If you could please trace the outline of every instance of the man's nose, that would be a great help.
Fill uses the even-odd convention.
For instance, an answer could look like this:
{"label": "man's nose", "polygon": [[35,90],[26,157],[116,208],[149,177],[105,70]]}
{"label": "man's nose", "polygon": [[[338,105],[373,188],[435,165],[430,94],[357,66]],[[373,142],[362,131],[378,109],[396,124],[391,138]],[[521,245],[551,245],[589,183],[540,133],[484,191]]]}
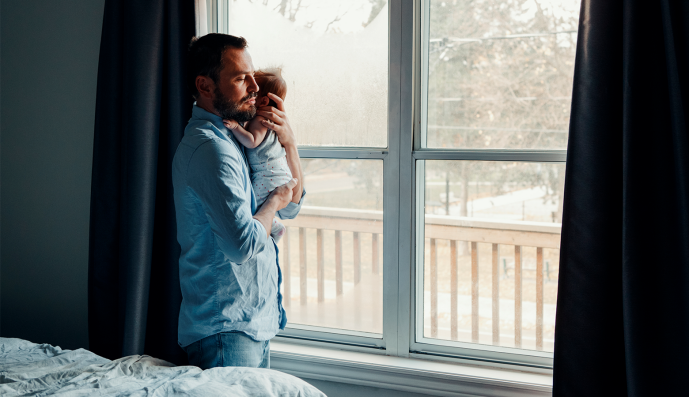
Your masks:
{"label": "man's nose", "polygon": [[259,89],[259,87],[254,77],[252,76],[250,76],[250,85],[248,89],[249,92],[257,92]]}

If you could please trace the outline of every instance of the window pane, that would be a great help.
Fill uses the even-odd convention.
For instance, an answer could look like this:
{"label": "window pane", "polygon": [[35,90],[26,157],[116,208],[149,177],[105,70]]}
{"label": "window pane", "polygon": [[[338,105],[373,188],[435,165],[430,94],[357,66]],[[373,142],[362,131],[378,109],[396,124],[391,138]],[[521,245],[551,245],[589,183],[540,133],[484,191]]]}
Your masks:
{"label": "window pane", "polygon": [[427,146],[434,148],[445,147],[454,148],[565,149],[567,141],[580,0],[430,0],[428,80],[428,111]]}
{"label": "window pane", "polygon": [[283,221],[288,228],[288,233],[279,243],[281,265],[284,273],[283,294],[289,323],[310,325],[382,334],[383,220],[383,162],[379,160],[302,159],[307,194],[300,215],[296,219]]}
{"label": "window pane", "polygon": [[425,161],[425,240],[423,316],[424,337],[535,350],[553,351],[554,328],[560,241],[562,204],[565,168],[562,164],[463,161]]}
{"label": "window pane", "polygon": [[289,88],[285,104],[300,145],[320,146],[387,147],[388,31],[388,12],[387,1],[351,0],[307,0],[293,1],[271,0],[259,1],[235,0],[228,2],[228,33],[245,37],[249,44],[249,50],[256,68],[268,67],[281,65]]}

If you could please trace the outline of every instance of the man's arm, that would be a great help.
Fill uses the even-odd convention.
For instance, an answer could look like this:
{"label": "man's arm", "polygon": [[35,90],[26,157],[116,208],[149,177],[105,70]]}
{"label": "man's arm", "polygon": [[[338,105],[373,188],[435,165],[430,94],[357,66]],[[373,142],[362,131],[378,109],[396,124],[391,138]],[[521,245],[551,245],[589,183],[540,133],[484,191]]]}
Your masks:
{"label": "man's arm", "polygon": [[293,177],[297,178],[298,182],[294,188],[293,187],[293,192],[291,202],[299,204],[302,196],[303,186],[302,179],[303,181],[303,175],[301,167],[300,159],[297,147],[294,145],[289,147],[285,147],[286,154],[286,158],[288,165]]}
{"label": "man's arm", "polygon": [[222,253],[231,261],[238,264],[242,264],[262,251],[269,242],[267,234],[270,230],[265,228],[265,224],[253,218],[252,214],[250,194],[246,192],[246,183],[250,183],[244,171],[244,160],[236,153],[229,152],[215,142],[208,142],[198,148],[189,164],[190,170],[188,180],[189,186],[199,201],[197,210],[205,212],[209,225],[215,236],[215,242]]}
{"label": "man's arm", "polygon": [[298,181],[294,178],[286,184],[278,187],[272,191],[259,210],[254,214],[253,218],[259,221],[265,227],[268,237],[271,231],[273,218],[275,217],[275,213],[281,209],[285,208],[290,202],[292,198],[292,193],[295,186],[297,185]]}
{"label": "man's arm", "polygon": [[277,108],[271,107],[261,107],[257,113],[266,118],[261,122],[268,128],[274,130],[286,153],[286,158],[288,165],[293,177],[297,179],[297,183],[294,187],[291,201],[294,203],[299,203],[302,197],[303,185],[303,175],[295,137],[286,114],[283,100],[278,96],[268,92],[268,96],[275,101]]}

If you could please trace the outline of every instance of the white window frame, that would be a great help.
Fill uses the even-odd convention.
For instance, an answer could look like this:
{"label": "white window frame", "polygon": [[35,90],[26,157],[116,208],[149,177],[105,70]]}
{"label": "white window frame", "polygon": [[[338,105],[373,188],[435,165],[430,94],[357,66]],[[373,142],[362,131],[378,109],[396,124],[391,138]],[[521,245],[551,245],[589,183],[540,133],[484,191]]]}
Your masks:
{"label": "white window frame", "polygon": [[[480,364],[492,367],[517,369],[546,374],[552,374],[552,353],[425,338],[423,334],[423,272],[416,269],[423,269],[424,251],[416,247],[424,247],[423,160],[458,160],[566,163],[566,150],[432,149],[425,148],[428,71],[429,0],[388,0],[389,36],[388,147],[384,149],[370,148],[299,147],[301,158],[362,159],[382,159],[384,168],[383,323],[382,339],[379,335],[352,331],[327,329],[297,324],[288,324],[288,328],[277,336],[275,341],[297,343],[318,348],[329,348],[408,358],[446,360],[456,363]],[[196,0],[206,3],[209,16],[208,30],[226,33],[228,21],[226,9],[228,0]]]}

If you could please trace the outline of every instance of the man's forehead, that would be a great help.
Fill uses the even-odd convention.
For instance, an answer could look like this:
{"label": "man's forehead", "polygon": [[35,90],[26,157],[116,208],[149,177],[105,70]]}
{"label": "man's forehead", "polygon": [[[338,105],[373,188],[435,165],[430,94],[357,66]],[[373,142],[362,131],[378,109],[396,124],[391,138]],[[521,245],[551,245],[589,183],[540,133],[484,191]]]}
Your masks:
{"label": "man's forehead", "polygon": [[225,66],[225,71],[235,74],[253,73],[254,71],[252,60],[249,52],[245,49],[228,48],[223,54],[223,63]]}

